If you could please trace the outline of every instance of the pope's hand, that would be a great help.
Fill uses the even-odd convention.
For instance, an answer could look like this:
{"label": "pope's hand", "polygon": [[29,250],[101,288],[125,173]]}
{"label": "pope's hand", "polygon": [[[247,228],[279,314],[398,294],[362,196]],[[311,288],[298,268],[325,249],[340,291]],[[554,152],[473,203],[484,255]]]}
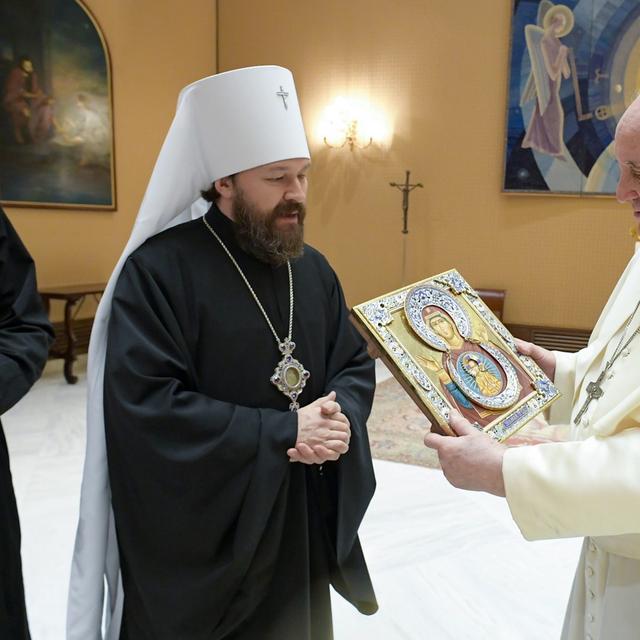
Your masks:
{"label": "pope's hand", "polygon": [[445,476],[452,485],[458,488],[470,490],[483,491],[504,497],[505,490],[502,472],[503,455],[507,447],[499,443],[485,433],[478,430],[458,412],[452,410],[449,424],[458,437],[444,436],[433,433],[426,434],[424,440],[425,445],[436,450]]}
{"label": "pope's hand", "polygon": [[301,462],[307,464],[323,464],[324,462],[337,460],[339,456],[347,452],[351,434],[349,420],[341,411],[341,407],[336,401],[336,394],[332,391],[327,395],[298,410],[298,436],[295,447],[288,450],[287,454],[292,462]]}
{"label": "pope's hand", "polygon": [[531,357],[543,371],[552,382],[555,378],[556,362],[556,357],[554,353],[535,344],[516,338],[514,340],[518,351],[522,354]]}

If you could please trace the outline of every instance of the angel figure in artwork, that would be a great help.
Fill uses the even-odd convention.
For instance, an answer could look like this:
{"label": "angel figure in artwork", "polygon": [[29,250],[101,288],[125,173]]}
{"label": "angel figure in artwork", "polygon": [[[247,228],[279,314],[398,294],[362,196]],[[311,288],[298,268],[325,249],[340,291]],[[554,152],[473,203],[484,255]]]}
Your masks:
{"label": "angel figure in artwork", "polygon": [[531,72],[520,101],[520,107],[535,99],[535,107],[526,129],[522,147],[534,149],[542,153],[565,160],[563,136],[564,128],[564,113],[560,97],[560,90],[562,79],[568,79],[571,74],[569,61],[571,50],[559,40],[572,31],[575,21],[574,15],[570,8],[561,4],[555,5],[547,0],[543,0],[539,7],[536,25],[530,24],[525,26],[525,38],[531,63]]}

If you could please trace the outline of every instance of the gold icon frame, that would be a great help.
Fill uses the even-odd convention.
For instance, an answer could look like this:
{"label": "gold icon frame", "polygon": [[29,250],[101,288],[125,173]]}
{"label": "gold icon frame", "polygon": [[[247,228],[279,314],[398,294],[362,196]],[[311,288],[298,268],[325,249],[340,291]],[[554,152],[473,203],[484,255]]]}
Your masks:
{"label": "gold icon frame", "polygon": [[[453,407],[497,440],[504,441],[560,397],[559,391],[533,360],[518,353],[512,336],[457,270],[452,269],[355,306],[351,313],[352,322],[428,419],[434,431],[454,436],[448,424],[450,412]],[[499,390],[494,387],[485,395],[464,381],[472,378],[460,374],[460,366],[464,367],[464,359],[488,363],[483,372],[487,380],[500,380]],[[445,331],[447,338],[441,338],[427,322],[435,321],[435,316],[441,316],[449,326]]]}

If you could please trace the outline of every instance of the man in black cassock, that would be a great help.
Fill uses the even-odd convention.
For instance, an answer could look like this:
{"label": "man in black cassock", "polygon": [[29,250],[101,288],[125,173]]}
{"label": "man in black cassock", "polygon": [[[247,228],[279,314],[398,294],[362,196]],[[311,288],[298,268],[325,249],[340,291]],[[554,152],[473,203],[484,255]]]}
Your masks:
{"label": "man in black cassock", "polygon": [[[327,640],[333,637],[329,584],[365,614],[375,613],[377,605],[356,531],[376,487],[366,429],[375,384],[374,364],[350,322],[338,279],[323,255],[302,241],[309,157],[286,158],[215,180],[204,196],[213,202],[205,216],[153,235],[126,259],[114,291],[109,322],[104,378],[104,414],[109,473],[124,592],[121,640]],[[288,335],[291,304],[293,356],[309,374],[297,412],[289,409],[293,399],[282,394],[271,378],[282,355],[266,318],[281,342]]]}
{"label": "man in black cassock", "polygon": [[[47,358],[48,350],[53,334],[37,290],[35,269],[33,261],[4,212],[0,208],[0,415],[5,413],[24,396],[40,375]],[[5,640],[22,640],[30,638],[25,606],[20,553],[20,528],[10,469],[8,449],[2,428],[0,423],[0,639]]]}

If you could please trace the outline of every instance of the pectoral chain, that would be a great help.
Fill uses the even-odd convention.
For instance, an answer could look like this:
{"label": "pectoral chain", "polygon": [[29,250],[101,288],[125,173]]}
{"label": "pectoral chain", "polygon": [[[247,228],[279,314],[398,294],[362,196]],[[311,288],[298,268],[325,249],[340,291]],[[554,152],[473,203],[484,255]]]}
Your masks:
{"label": "pectoral chain", "polygon": [[629,338],[625,341],[627,331],[640,305],[639,301],[626,324],[620,340],[612,356],[606,363],[604,368],[596,380],[589,382],[586,388],[587,395],[583,404],[579,411],[574,418],[574,424],[577,425],[581,422],[582,418],[588,409],[592,401],[600,399],[604,394],[603,383],[607,374],[620,355],[626,355],[629,351],[625,352],[631,342],[640,332],[640,326],[633,332]]}
{"label": "pectoral chain", "polygon": [[282,357],[278,363],[270,380],[291,402],[289,406],[289,411],[296,411],[300,408],[299,397],[303,390],[310,375],[303,365],[292,355],[296,345],[292,339],[294,304],[293,277],[290,262],[287,261],[289,284],[289,317],[288,334],[282,341],[278,336],[262,304],[238,263],[217,233],[208,222],[204,216],[202,221],[206,227],[217,240],[239,273],[266,321],[275,339]]}

